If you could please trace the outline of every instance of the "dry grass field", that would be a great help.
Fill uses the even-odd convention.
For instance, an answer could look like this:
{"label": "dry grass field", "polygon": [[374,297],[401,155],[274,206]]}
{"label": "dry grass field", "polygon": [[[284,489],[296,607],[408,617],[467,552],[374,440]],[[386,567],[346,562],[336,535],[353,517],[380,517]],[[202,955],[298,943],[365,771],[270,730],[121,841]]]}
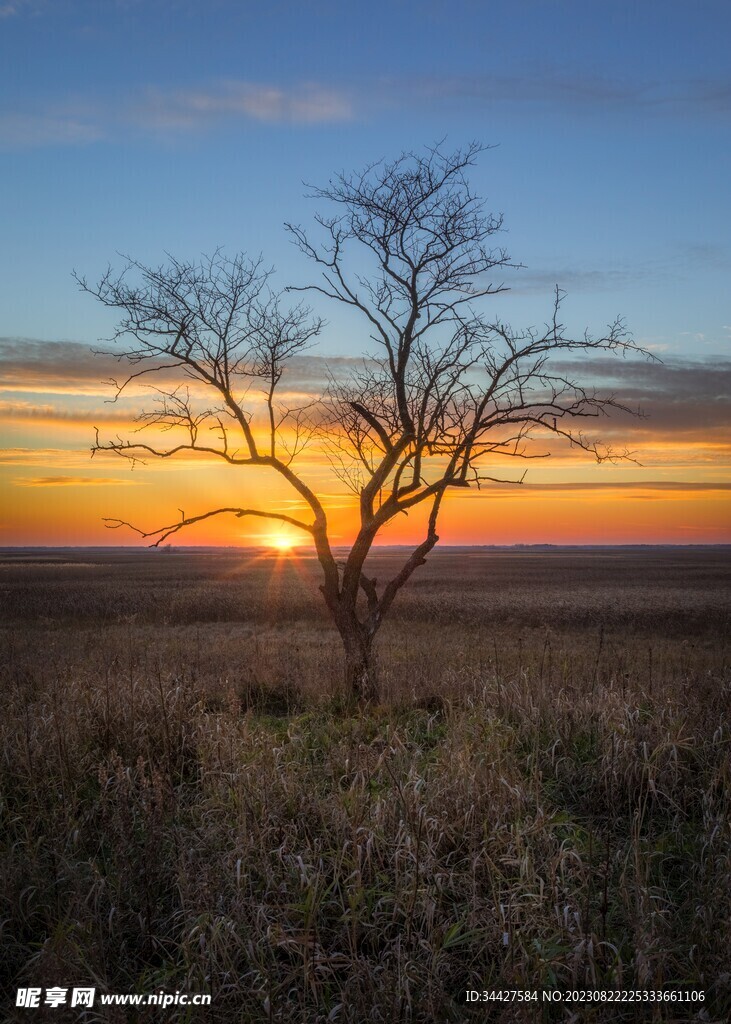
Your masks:
{"label": "dry grass field", "polygon": [[[357,715],[342,701],[338,640],[318,604],[315,567],[306,557],[232,551],[7,551],[0,553],[1,646],[0,901],[2,987],[13,997],[17,985],[92,984],[110,992],[211,992],[209,1010],[73,1010],[11,1010],[9,1020],[285,1022],[512,1021],[726,1021],[731,1011],[731,740],[728,636],[731,553],[725,549],[447,550],[436,553],[403,592],[380,641],[384,704]],[[706,990],[706,1003],[462,1005],[463,990],[536,987],[652,989],[683,984]],[[398,555],[385,549],[375,557],[373,574],[383,579]]]}

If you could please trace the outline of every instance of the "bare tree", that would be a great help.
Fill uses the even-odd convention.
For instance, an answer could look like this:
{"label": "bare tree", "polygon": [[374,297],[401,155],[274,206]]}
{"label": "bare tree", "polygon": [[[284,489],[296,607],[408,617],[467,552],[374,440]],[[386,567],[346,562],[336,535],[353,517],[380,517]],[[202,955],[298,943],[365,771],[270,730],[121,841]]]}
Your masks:
{"label": "bare tree", "polygon": [[[546,327],[519,331],[478,311],[479,300],[505,290],[495,275],[513,265],[503,249],[491,245],[502,224],[471,191],[465,174],[482,149],[475,144],[451,154],[439,146],[371,166],[359,175],[341,175],[311,194],[331,207],[333,215],[315,217],[322,237],[316,242],[299,226],[287,225],[296,243],[321,272],[318,280],[304,288],[351,307],[368,328],[373,345],[360,370],[346,380],[333,377],[316,408],[290,408],[277,401],[284,368],[323,328],[305,306],[288,307],[268,290],[268,274],[259,263],[217,254],[198,265],[175,261],[154,270],[132,260],[118,277],[109,271],[94,288],[81,278],[80,286],[123,315],[116,337],[133,341],[119,356],[136,368],[116,386],[118,395],[135,377],[176,368],[216,397],[218,406],[196,410],[187,387],[157,389],[157,406],[143,417],[143,424],[185,431],[182,441],[164,450],[134,440],[96,441],[93,449],[134,459],[193,451],[221,458],[232,465],[267,467],[286,481],[309,512],[301,519],[260,508],[232,507],[209,510],[153,531],[137,531],[157,545],[188,525],[224,513],[283,521],[312,536],[323,577],[321,592],[344,644],[347,693],[362,702],[379,699],[374,640],[398,593],[438,541],[437,524],[447,491],[506,481],[499,469],[501,459],[546,458],[550,437],[560,438],[601,461],[629,457],[603,445],[574,425],[626,407],[556,369],[550,358],[568,352],[639,352],[618,319],[600,336],[568,337],[560,319],[561,293],[557,290]],[[359,498],[358,534],[342,562],[335,558],[323,503],[292,465],[303,446],[314,439],[329,456],[334,472]],[[427,509],[426,533],[393,577],[382,585],[368,574],[366,562],[377,536],[393,519],[424,503]],[[254,424],[249,388],[258,383],[262,391],[266,422],[263,431]],[[131,525],[110,519],[111,528]],[[127,283],[136,271],[138,284]]]}

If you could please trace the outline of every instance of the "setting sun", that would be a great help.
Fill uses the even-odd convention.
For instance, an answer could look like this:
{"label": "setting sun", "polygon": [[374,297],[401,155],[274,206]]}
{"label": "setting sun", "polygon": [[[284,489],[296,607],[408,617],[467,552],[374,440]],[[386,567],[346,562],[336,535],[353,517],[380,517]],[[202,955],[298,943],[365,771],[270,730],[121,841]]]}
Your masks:
{"label": "setting sun", "polygon": [[296,543],[296,539],[294,537],[284,534],[276,535],[266,538],[266,545],[280,552],[288,552],[292,550]]}

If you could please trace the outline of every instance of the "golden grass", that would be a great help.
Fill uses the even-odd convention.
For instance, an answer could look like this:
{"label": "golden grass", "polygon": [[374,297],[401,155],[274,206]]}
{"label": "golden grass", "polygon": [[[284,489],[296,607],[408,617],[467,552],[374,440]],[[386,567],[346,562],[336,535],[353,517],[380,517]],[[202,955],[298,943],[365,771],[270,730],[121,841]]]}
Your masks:
{"label": "golden grass", "polygon": [[[7,609],[2,639],[1,908],[4,986],[95,983],[111,991],[211,991],[214,1021],[723,1021],[731,1010],[730,686],[726,640],[728,557],[721,552],[491,553],[437,556],[402,601],[380,645],[385,705],[354,717],[340,701],[338,645],[311,593],[311,566],[234,555],[88,555],[62,568],[7,557],[0,578]],[[472,1008],[457,1003],[464,988],[548,986],[632,988],[682,984],[707,990],[705,1017],[696,1006],[582,1007],[576,1017],[560,1006]],[[376,574],[386,574],[393,554],[376,557]]]}

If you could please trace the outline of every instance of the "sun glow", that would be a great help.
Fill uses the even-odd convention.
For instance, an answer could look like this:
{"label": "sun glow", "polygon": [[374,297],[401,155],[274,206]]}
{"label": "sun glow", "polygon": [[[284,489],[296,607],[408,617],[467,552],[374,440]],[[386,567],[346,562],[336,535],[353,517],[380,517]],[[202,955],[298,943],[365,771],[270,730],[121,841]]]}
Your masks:
{"label": "sun glow", "polygon": [[294,547],[296,543],[296,539],[290,535],[284,534],[278,534],[267,537],[265,542],[268,547],[272,548],[281,553],[285,553],[291,551]]}

